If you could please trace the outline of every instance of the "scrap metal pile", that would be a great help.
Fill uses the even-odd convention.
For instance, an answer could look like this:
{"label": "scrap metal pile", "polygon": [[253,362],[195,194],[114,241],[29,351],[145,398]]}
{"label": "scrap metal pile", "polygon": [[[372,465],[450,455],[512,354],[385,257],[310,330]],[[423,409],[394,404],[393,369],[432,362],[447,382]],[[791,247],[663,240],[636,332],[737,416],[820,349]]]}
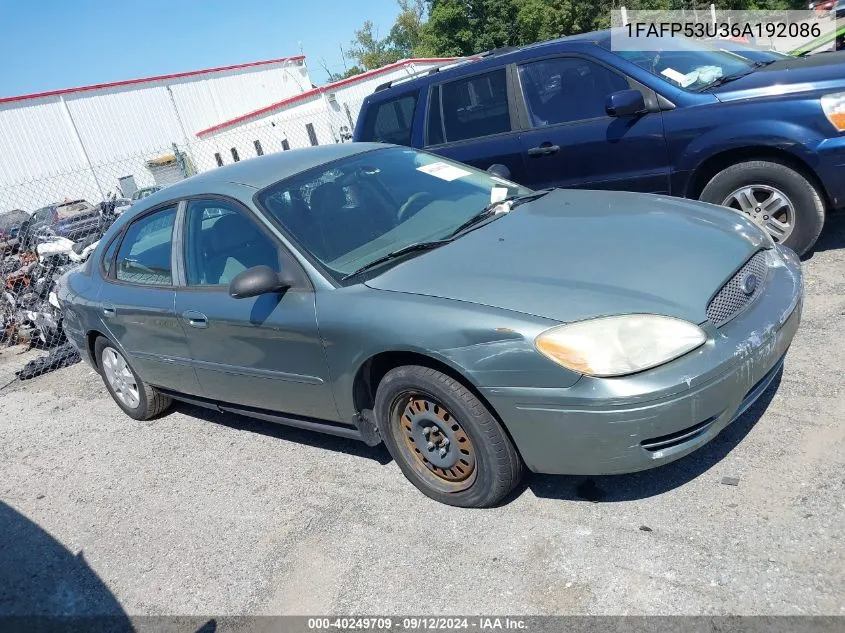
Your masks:
{"label": "scrap metal pile", "polygon": [[39,226],[36,231],[27,220],[15,225],[17,211],[0,218],[0,345],[26,344],[31,348],[52,350],[50,354],[31,361],[17,375],[22,380],[79,361],[79,355],[66,340],[62,327],[62,312],[56,295],[56,284],[64,273],[81,264],[90,256],[103,234],[116,218],[107,201],[99,206],[100,221],[76,241],[60,235],[49,227]]}

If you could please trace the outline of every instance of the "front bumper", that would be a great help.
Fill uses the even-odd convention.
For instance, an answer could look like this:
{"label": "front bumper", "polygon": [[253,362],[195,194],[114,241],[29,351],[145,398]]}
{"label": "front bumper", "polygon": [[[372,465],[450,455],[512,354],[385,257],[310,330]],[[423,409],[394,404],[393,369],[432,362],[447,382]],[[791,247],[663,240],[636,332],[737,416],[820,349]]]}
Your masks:
{"label": "front bumper", "polygon": [[803,292],[800,263],[792,252],[779,247],[770,253],[770,268],[764,291],[746,311],[719,329],[703,325],[709,338],[702,347],[666,365],[630,376],[609,379],[584,376],[571,387],[547,389],[494,387],[481,390],[506,425],[529,469],[541,473],[594,475],[636,472],[671,462],[701,447],[746,410],[761,395],[776,376],[800,322]]}

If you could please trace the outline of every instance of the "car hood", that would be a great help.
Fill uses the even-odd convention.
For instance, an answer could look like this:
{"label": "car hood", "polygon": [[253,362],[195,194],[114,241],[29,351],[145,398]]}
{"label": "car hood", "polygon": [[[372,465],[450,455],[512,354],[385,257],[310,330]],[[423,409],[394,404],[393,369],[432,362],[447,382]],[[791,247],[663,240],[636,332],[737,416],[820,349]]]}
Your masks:
{"label": "car hood", "polygon": [[566,322],[621,313],[652,313],[678,317],[698,324],[706,320],[706,302],[754,252],[764,245],[762,232],[739,213],[709,204],[656,195],[560,189],[518,208],[446,245],[400,263],[365,282],[369,287],[381,290],[418,294],[491,306]]}
{"label": "car hood", "polygon": [[774,62],[745,76],[725,84],[713,90],[713,94],[722,101],[783,95],[807,92],[845,89],[845,51],[823,53]]}

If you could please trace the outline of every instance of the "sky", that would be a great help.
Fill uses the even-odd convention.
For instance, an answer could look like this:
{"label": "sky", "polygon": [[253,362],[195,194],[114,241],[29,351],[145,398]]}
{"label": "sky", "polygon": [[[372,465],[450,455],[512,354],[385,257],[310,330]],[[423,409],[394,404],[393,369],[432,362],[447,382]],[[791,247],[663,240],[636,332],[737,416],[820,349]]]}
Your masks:
{"label": "sky", "polygon": [[347,49],[356,29],[369,18],[382,36],[388,33],[399,11],[396,0],[146,0],[142,2],[126,0],[0,0],[0,97],[5,97],[292,56],[304,52],[312,82],[323,85],[328,78],[320,63],[324,60],[331,73],[345,69],[339,46]]}

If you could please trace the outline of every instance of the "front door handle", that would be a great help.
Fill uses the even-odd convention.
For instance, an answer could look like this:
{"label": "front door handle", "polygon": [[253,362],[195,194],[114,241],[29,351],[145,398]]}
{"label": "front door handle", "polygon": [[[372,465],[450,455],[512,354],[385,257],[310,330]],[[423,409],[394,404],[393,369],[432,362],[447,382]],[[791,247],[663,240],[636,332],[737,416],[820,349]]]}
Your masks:
{"label": "front door handle", "polygon": [[182,317],[189,326],[197,328],[203,329],[208,327],[208,320],[206,315],[196,311],[190,310],[182,312]]}
{"label": "front door handle", "polygon": [[560,146],[545,142],[540,145],[540,146],[528,149],[527,152],[528,156],[534,157],[538,157],[551,155],[556,153],[560,150]]}
{"label": "front door handle", "polygon": [[112,317],[116,315],[116,309],[114,305],[110,304],[102,304],[102,312],[105,317]]}

